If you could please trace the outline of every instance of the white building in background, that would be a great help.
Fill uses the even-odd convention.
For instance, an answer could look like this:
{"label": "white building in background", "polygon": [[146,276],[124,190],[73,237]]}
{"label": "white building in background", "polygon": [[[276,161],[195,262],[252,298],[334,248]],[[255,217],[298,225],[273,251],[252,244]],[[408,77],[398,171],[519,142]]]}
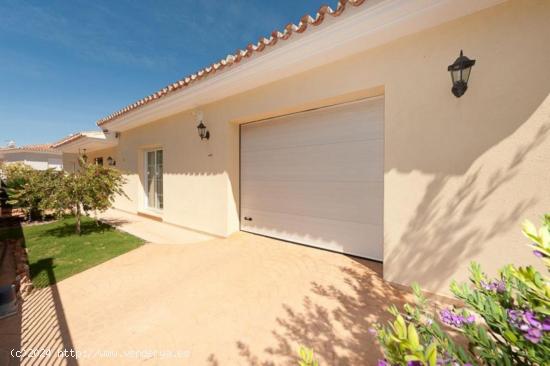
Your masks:
{"label": "white building in background", "polygon": [[10,142],[7,147],[0,148],[0,162],[9,163],[23,163],[28,165],[37,170],[44,170],[52,168],[58,170],[63,170],[63,163],[62,152],[52,148],[50,144],[29,145],[18,147],[13,143]]}

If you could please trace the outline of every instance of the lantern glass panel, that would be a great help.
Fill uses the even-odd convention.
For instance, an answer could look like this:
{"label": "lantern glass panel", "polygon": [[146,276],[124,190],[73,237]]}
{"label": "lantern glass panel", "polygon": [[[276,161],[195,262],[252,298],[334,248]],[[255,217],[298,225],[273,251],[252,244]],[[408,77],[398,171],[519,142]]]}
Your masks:
{"label": "lantern glass panel", "polygon": [[466,68],[462,70],[462,79],[464,82],[468,82],[469,77],[471,69],[471,67],[466,67]]}
{"label": "lantern glass panel", "polygon": [[457,81],[460,80],[460,70],[453,70],[450,72],[453,84]]}
{"label": "lantern glass panel", "polygon": [[200,139],[204,138],[206,131],[206,126],[201,122],[197,127],[199,135],[202,138]]}

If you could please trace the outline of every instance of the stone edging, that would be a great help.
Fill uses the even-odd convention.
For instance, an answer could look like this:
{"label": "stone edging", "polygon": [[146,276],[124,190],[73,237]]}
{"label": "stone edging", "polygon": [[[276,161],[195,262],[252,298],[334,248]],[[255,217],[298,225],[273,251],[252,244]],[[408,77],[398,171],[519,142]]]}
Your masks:
{"label": "stone edging", "polygon": [[12,244],[13,252],[15,263],[16,277],[14,283],[16,287],[16,290],[23,300],[29,295],[30,295],[34,288],[31,278],[30,272],[30,268],[28,262],[27,249],[23,247],[22,242],[23,244],[23,239],[8,239],[7,242],[8,244]]}

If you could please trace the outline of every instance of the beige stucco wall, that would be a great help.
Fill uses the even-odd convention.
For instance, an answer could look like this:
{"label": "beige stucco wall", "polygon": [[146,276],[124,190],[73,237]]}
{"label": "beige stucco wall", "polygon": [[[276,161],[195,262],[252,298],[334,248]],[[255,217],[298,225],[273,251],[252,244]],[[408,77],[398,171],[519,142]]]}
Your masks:
{"label": "beige stucco wall", "polygon": [[[503,4],[335,63],[200,108],[212,136],[209,142],[199,141],[192,112],[183,113],[122,133],[117,150],[117,166],[128,173],[126,189],[129,198],[117,201],[117,207],[134,212],[140,209],[142,202],[143,149],[159,145],[165,152],[164,196],[165,200],[164,221],[223,236],[239,229],[239,144],[238,123],[370,95],[385,94],[385,139],[384,278],[405,285],[417,280],[430,291],[445,292],[451,278],[466,279],[468,261],[478,260],[491,272],[506,262],[535,263],[518,229],[523,217],[535,220],[550,209],[550,68],[550,44],[546,35],[550,34],[550,1],[518,1]],[[461,48],[477,62],[472,72],[468,92],[458,100],[450,93],[451,83],[446,66],[454,61]]]}
{"label": "beige stucco wall", "polygon": [[62,154],[63,166],[64,170],[68,172],[73,172],[78,166],[78,154],[68,153],[64,153]]}

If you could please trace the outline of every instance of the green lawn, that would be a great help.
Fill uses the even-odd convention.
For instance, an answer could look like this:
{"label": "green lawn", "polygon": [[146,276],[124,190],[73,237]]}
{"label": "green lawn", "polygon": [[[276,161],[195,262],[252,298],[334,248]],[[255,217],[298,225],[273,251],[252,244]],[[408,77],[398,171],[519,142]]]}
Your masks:
{"label": "green lawn", "polygon": [[28,253],[32,279],[36,287],[45,287],[134,249],[143,244],[142,240],[129,234],[118,231],[106,224],[97,225],[95,220],[87,217],[82,218],[82,236],[74,233],[75,218],[69,217],[56,222],[38,225],[24,226],[21,233],[21,228],[8,228],[0,229],[0,239],[21,237],[23,233]]}

